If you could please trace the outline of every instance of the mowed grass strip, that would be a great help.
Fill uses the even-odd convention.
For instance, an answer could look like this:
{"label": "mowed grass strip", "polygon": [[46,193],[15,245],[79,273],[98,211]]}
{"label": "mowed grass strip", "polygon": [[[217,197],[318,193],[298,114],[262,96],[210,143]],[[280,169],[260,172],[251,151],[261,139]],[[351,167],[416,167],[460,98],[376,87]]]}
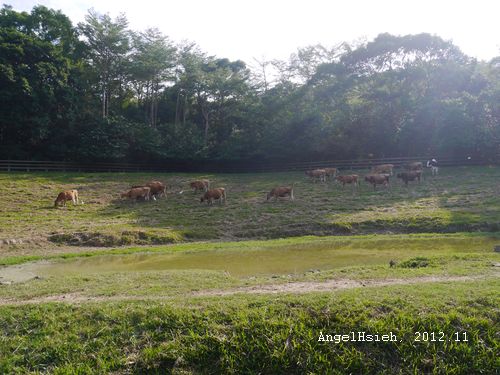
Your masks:
{"label": "mowed grass strip", "polygon": [[[77,373],[264,373],[286,374],[295,373],[444,373],[467,374],[476,373],[493,374],[498,368],[498,289],[500,285],[497,279],[484,281],[423,284],[417,288],[413,286],[395,286],[329,293],[312,293],[307,295],[251,296],[180,298],[166,302],[95,303],[78,305],[52,303],[20,306],[0,306],[0,372],[10,374],[36,372],[64,374]],[[383,335],[393,333],[398,338],[397,342],[318,342],[320,334],[348,334],[352,331]],[[435,337],[444,341],[417,340],[419,332],[435,333]]]}
{"label": "mowed grass strip", "polygon": [[[58,252],[53,244],[78,248],[162,244],[182,241],[262,239],[307,235],[479,231],[500,231],[500,167],[457,167],[441,169],[439,177],[432,177],[427,173],[421,184],[413,183],[407,188],[393,176],[390,189],[380,188],[375,191],[363,181],[359,190],[332,183],[311,183],[302,173],[244,174],[207,175],[193,174],[112,173],[106,174],[46,173],[0,173],[0,231],[1,251],[16,254]],[[143,183],[155,178],[169,184],[168,198],[147,202],[119,201],[119,193],[132,185]],[[200,193],[190,192],[188,182],[196,178],[209,178],[214,186],[225,186],[228,197],[227,204],[208,206],[199,202]],[[53,202],[58,192],[66,189],[78,189],[85,204],[54,209]],[[265,195],[271,188],[281,185],[290,185],[295,182],[295,201],[266,202]],[[354,171],[362,175],[365,171]]]}

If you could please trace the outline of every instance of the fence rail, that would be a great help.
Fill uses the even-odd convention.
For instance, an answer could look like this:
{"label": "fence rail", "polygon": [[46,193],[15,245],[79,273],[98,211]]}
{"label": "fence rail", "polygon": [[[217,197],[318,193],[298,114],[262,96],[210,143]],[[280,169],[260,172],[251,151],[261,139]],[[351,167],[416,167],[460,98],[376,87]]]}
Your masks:
{"label": "fence rail", "polygon": [[[174,161],[162,163],[84,163],[57,161],[0,160],[0,171],[20,171],[33,172],[37,171],[90,172],[207,172],[230,173],[299,171],[317,168],[328,167],[335,167],[346,170],[365,169],[380,164],[394,164],[397,168],[409,162],[422,161],[425,165],[426,157],[398,157],[396,158],[383,158],[348,160],[334,160],[290,163],[280,162],[220,162],[216,161],[184,162]],[[453,166],[499,164],[485,160],[461,158],[438,158],[439,166]]]}

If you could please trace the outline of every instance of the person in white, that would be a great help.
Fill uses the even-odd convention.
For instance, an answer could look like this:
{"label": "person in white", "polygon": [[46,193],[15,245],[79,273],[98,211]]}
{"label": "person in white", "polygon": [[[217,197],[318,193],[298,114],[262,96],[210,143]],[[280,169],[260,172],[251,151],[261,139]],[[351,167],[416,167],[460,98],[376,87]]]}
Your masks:
{"label": "person in white", "polygon": [[439,171],[438,164],[437,160],[434,158],[432,159],[427,161],[427,167],[430,168],[433,176],[438,174]]}

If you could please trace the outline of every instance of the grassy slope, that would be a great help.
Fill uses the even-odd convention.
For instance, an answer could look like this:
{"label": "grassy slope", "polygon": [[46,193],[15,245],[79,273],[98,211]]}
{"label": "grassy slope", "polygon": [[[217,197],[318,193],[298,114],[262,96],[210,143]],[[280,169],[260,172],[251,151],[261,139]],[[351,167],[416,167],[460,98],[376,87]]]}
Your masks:
{"label": "grassy slope", "polygon": [[[483,230],[500,231],[500,168],[496,167],[478,168],[444,168],[438,178],[427,177],[421,185],[414,185],[407,189],[394,179],[392,189],[374,192],[366,183],[355,194],[348,186],[344,189],[338,186],[309,183],[301,173],[226,175],[207,175],[215,186],[226,186],[229,200],[225,206],[206,207],[198,202],[199,194],[194,194],[188,190],[181,194],[174,193],[186,188],[193,175],[110,174],[67,174],[57,173],[43,174],[1,173],[0,178],[0,239],[15,239],[18,244],[0,247],[11,255],[68,251],[73,252],[75,248],[56,247],[49,243],[48,238],[63,244],[72,242],[82,246],[102,245],[107,246],[165,243],[187,240],[232,240],[310,235],[370,233],[449,232]],[[117,200],[117,194],[129,186],[153,178],[167,181],[171,187],[169,198],[155,202],[131,203]],[[266,192],[276,185],[290,184],[297,181],[295,202],[265,203],[264,198]],[[59,190],[77,188],[86,204],[79,206],[53,209],[53,200]]]}
{"label": "grassy slope", "polygon": [[[61,304],[43,304],[0,308],[0,328],[3,333],[0,340],[0,373],[25,373],[29,371],[48,371],[56,373],[102,373],[115,371],[119,373],[166,373],[172,370],[177,373],[349,373],[416,373],[493,374],[498,367],[498,294],[499,282],[490,280],[464,283],[441,283],[418,287],[403,286],[330,293],[316,293],[300,296],[238,296],[230,298],[181,298],[164,302],[132,302],[73,305]],[[346,334],[351,331],[385,334],[392,332],[402,341],[389,343],[375,342],[333,344],[318,342],[319,334]],[[445,342],[415,342],[415,332],[444,332]],[[449,341],[456,332],[467,332],[468,342]]]}
{"label": "grassy slope", "polygon": [[[220,272],[207,270],[117,273],[53,277],[0,287],[0,300],[15,299],[22,305],[0,305],[0,373],[52,372],[57,373],[163,373],[171,371],[178,373],[406,373],[493,373],[498,367],[499,296],[498,267],[498,254],[491,252],[489,241],[488,250],[459,253],[440,251],[426,256],[429,264],[421,268],[404,267],[404,260],[413,260],[408,245],[393,250],[400,266],[390,269],[387,264],[361,265],[301,274],[239,278]],[[40,257],[94,256],[98,253],[129,253],[145,251],[264,249],[276,246],[316,246],[345,240],[341,238],[291,238],[267,242],[205,243],[101,249],[54,244],[46,239],[54,233],[65,233],[58,241],[81,239],[83,234],[99,233],[90,239],[103,245],[164,243],[188,240],[232,240],[283,237],[291,235],[411,232],[497,231],[500,220],[500,168],[445,168],[442,175],[406,189],[395,182],[391,190],[374,192],[365,184],[357,194],[337,186],[308,183],[299,173],[205,176],[217,181],[215,185],[228,187],[228,205],[208,207],[199,204],[191,192],[171,195],[168,200],[138,204],[115,201],[116,192],[152,177],[169,181],[174,192],[185,188],[192,175],[100,174],[0,174],[0,239],[15,239],[24,243],[0,246],[0,264],[14,264]],[[256,295],[238,294],[224,297],[196,296],[193,292],[308,281],[405,279],[426,276],[444,277],[460,275],[484,277],[466,282],[443,282],[366,288],[299,295]],[[352,330],[385,333],[393,330],[403,340],[399,343],[317,343],[318,333],[347,333]],[[274,185],[296,181],[296,202],[263,203],[264,193]],[[51,207],[57,191],[67,188],[78,188],[86,205],[55,210]],[[414,342],[414,331],[445,332],[447,338],[455,332],[468,332],[470,342]],[[67,293],[104,299],[100,302],[70,304],[43,302],[43,297]],[[450,235],[420,234],[414,238],[482,241],[499,233]],[[375,239],[410,244],[412,236],[398,235],[350,237],[354,244]],[[112,301],[105,298],[132,296],[134,300]],[[21,304],[31,298],[41,298],[38,304]]]}

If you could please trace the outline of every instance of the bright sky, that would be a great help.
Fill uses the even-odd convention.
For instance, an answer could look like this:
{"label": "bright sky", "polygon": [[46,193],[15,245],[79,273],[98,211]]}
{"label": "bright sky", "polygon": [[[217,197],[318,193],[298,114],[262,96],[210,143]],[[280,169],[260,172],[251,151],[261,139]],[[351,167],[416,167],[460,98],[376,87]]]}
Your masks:
{"label": "bright sky", "polygon": [[319,43],[329,47],[345,41],[352,42],[361,39],[371,40],[380,33],[387,32],[397,35],[414,34],[424,32],[438,35],[447,40],[451,40],[467,54],[479,59],[488,60],[495,56],[500,56],[500,0],[479,0],[471,1],[449,0],[271,0],[134,0],[5,0],[1,2],[12,5],[15,10],[29,11],[36,3],[60,10],[76,23],[82,21],[88,9],[93,8],[100,13],[109,13],[113,18],[120,13],[125,13],[132,29],[137,31],[156,26],[174,42],[188,40],[196,42],[202,50],[209,54],[232,59],[241,59],[251,64],[254,59],[285,59],[298,48]]}

